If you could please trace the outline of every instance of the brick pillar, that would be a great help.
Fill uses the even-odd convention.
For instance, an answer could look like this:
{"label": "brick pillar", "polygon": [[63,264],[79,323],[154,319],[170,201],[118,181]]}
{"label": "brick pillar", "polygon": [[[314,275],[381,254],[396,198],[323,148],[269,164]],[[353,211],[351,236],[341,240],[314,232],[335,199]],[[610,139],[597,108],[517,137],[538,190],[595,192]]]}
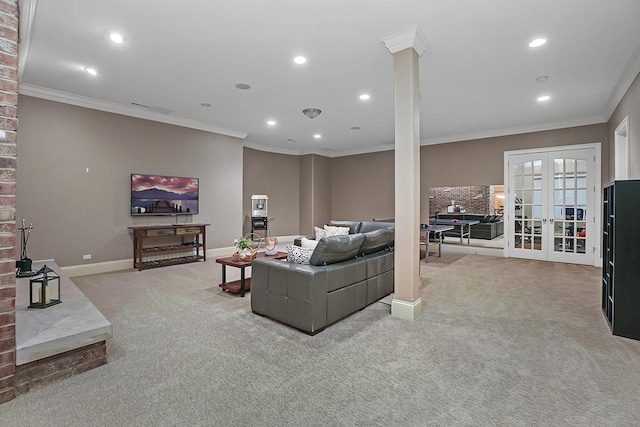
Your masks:
{"label": "brick pillar", "polygon": [[17,76],[18,52],[18,0],[0,0],[0,404],[16,397],[15,378],[16,331],[15,326],[15,254],[16,228],[15,221],[16,169],[17,156],[16,137],[18,121],[17,116],[17,96],[18,80]]}

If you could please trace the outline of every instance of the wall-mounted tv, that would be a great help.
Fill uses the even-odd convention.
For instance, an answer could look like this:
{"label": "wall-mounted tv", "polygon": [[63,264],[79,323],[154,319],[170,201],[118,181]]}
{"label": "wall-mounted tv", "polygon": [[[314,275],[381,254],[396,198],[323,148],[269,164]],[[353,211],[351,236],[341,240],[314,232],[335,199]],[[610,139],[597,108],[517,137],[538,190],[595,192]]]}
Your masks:
{"label": "wall-mounted tv", "polygon": [[131,174],[131,215],[135,216],[148,215],[146,216],[167,215],[198,214],[199,202],[199,178],[193,178],[137,174]]}

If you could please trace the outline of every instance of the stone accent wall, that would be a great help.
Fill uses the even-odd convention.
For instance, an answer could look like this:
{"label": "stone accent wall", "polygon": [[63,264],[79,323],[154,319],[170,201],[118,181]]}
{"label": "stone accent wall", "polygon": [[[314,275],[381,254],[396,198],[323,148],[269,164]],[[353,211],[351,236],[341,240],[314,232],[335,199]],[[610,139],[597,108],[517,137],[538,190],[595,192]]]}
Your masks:
{"label": "stone accent wall", "polygon": [[62,353],[22,365],[17,367],[15,374],[16,379],[15,384],[17,394],[23,394],[31,390],[56,382],[65,378],[91,370],[107,363],[106,354],[106,345],[105,340],[97,343]]}
{"label": "stone accent wall", "polygon": [[429,216],[434,217],[437,213],[445,213],[452,200],[454,201],[455,205],[464,208],[466,213],[483,214],[493,214],[492,203],[493,199],[490,194],[491,190],[489,185],[482,185],[480,186],[437,187],[429,189]]}
{"label": "stone accent wall", "polygon": [[17,114],[18,82],[17,72],[18,56],[18,0],[0,0],[0,129],[5,135],[4,139],[0,138],[0,404],[16,397],[15,376],[16,331],[15,326],[15,246],[16,236],[15,215],[16,171],[17,155],[16,136],[18,124]]}

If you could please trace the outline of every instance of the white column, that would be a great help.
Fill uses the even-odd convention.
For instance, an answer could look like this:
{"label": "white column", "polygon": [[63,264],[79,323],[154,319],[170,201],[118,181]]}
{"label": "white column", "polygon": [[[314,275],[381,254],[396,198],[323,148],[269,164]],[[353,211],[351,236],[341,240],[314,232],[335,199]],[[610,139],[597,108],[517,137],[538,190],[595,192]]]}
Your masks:
{"label": "white column", "polygon": [[428,45],[418,26],[382,40],[394,57],[395,107],[395,259],[394,279],[395,291],[391,307],[392,316],[414,321],[422,312],[422,303],[419,291],[420,279],[419,267],[420,259],[419,236],[420,214],[420,117],[419,58]]}

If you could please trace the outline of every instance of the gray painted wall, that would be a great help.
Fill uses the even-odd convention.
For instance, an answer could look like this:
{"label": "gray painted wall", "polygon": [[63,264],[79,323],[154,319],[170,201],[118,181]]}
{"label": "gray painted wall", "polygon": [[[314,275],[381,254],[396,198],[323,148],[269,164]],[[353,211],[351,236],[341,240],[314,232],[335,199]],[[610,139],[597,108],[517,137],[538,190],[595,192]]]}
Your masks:
{"label": "gray painted wall", "polygon": [[421,150],[421,185],[424,191],[428,191],[428,187],[503,184],[503,175],[504,151],[518,150],[590,143],[599,142],[603,143],[603,178],[608,172],[608,159],[606,153],[608,144],[607,127],[604,123],[592,125],[482,139],[465,141],[453,143],[424,146]]}
{"label": "gray painted wall", "polygon": [[359,155],[347,156],[332,159],[332,173],[331,177],[332,195],[332,207],[331,218],[341,220],[365,220],[370,221],[374,218],[393,218],[395,201],[394,150]]}
{"label": "gray painted wall", "polygon": [[630,169],[629,174],[629,179],[640,179],[640,74],[639,74],[613,113],[608,123],[608,135],[611,142],[609,146],[609,158],[608,162],[609,168],[609,172],[605,179],[603,179],[603,184],[607,183],[613,180],[615,175],[614,172],[615,159],[614,154],[615,150],[614,137],[614,132],[625,116],[629,116],[628,128]]}
{"label": "gray painted wall", "polygon": [[[191,217],[188,222],[212,223],[207,234],[208,248],[231,246],[242,230],[242,190],[243,150],[242,141],[235,138],[53,102],[21,95],[19,102],[20,131],[18,138],[18,164],[17,217],[19,222],[23,218],[35,225],[28,244],[28,256],[34,260],[53,258],[60,267],[132,258],[132,237],[126,226],[137,225],[166,224],[176,221],[174,217],[130,217],[130,173],[196,177],[200,180],[200,213]],[[92,254],[92,260],[84,261],[83,254]],[[178,219],[183,222],[190,217],[182,216]]]}
{"label": "gray painted wall", "polygon": [[[602,142],[603,177],[608,175],[608,146],[607,123],[602,124],[523,134],[426,146],[421,146],[421,221],[426,222],[428,218],[428,192],[430,187],[480,185],[496,185],[503,184],[503,173],[504,151],[598,142]],[[394,217],[394,151],[385,151],[376,153],[332,158],[332,218],[366,220]]]}
{"label": "gray painted wall", "polygon": [[312,188],[313,184],[313,175],[314,155],[304,155],[299,157],[299,174],[300,178],[299,199],[299,229],[295,232],[305,235],[310,235],[309,230],[313,230],[314,222],[314,214],[313,210],[314,206],[314,200]]}
{"label": "gray painted wall", "polygon": [[270,234],[274,236],[290,235],[299,234],[299,213],[300,205],[299,201],[300,183],[299,156],[269,153],[244,147],[243,173],[244,177],[243,196],[243,203],[244,233],[250,232],[251,204],[251,196],[255,194],[268,196],[268,217],[273,219],[268,226]]}
{"label": "gray painted wall", "polygon": [[312,226],[306,229],[301,230],[303,234],[314,235],[313,226],[319,224],[325,224],[332,219],[332,212],[333,208],[332,201],[332,196],[333,188],[331,179],[333,159],[318,155],[314,155],[313,170],[313,211]]}

